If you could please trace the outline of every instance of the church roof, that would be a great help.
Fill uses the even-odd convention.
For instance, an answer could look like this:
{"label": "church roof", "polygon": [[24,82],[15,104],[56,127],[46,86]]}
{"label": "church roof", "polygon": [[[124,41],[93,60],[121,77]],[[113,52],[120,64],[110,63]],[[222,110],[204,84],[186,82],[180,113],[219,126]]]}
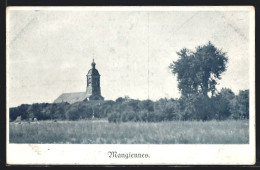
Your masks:
{"label": "church roof", "polygon": [[100,75],[97,69],[93,68],[89,70],[87,75],[95,76],[99,76]]}
{"label": "church roof", "polygon": [[64,93],[59,96],[54,102],[55,103],[67,102],[71,104],[76,102],[80,102],[87,98],[88,97],[89,97],[86,92],[77,92],[75,93]]}
{"label": "church roof", "polygon": [[99,72],[98,71],[95,67],[96,63],[94,62],[94,58],[93,61],[91,64],[92,68],[89,70],[87,75],[96,76],[100,76]]}

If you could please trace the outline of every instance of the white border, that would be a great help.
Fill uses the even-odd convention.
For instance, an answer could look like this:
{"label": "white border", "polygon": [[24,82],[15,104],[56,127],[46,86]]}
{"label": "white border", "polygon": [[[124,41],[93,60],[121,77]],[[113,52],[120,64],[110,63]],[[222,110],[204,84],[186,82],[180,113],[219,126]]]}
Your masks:
{"label": "white border", "polygon": [[[125,145],[121,144],[115,145],[67,144],[9,144],[9,126],[8,87],[9,54],[8,47],[6,48],[7,56],[7,64],[6,68],[7,74],[7,126],[7,164],[36,165],[45,164],[54,165],[116,165],[132,165],[130,164],[138,165],[147,164],[152,165],[156,164],[165,165],[232,165],[241,165],[254,164],[256,160],[255,145],[255,9],[251,6],[231,6],[227,7],[221,6],[217,7],[212,6],[208,7],[8,7],[6,11],[7,13],[7,31],[9,26],[8,13],[9,10],[44,10],[48,11],[53,10],[68,10],[101,11],[216,11],[249,11],[250,15],[249,45],[250,65],[250,102],[249,127],[250,131],[249,136],[249,144],[231,145],[211,145],[207,144],[203,145],[193,144],[195,145],[185,144],[179,145],[175,144],[169,145],[140,144],[136,145]],[[151,158],[133,159],[108,158],[108,151],[116,151],[119,153],[148,153]],[[7,43],[8,41],[8,34],[7,36]]]}
{"label": "white border", "polygon": [[250,11],[255,10],[253,6],[188,6],[190,7],[184,6],[180,6],[176,7],[172,6],[152,6],[148,7],[140,6],[135,6],[131,7],[125,6],[113,6],[109,7],[101,6],[83,7],[79,6],[71,7],[60,7],[48,6],[42,7],[38,6],[32,7],[25,7],[11,6],[13,7],[8,7],[7,10],[11,9],[12,10],[27,10],[32,11],[30,10],[35,10],[54,11],[52,10],[61,11],[72,11],[70,10],[77,11],[228,11],[226,10],[233,11]]}

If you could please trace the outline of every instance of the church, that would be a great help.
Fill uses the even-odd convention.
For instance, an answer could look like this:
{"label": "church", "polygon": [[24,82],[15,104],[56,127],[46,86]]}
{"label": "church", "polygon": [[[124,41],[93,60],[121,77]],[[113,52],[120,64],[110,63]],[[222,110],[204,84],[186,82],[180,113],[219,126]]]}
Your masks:
{"label": "church", "polygon": [[54,102],[55,103],[67,102],[71,104],[77,102],[93,100],[104,100],[104,97],[101,96],[100,79],[100,75],[97,69],[96,68],[96,64],[93,58],[93,61],[91,65],[92,67],[88,72],[86,76],[87,80],[87,83],[86,92],[67,93],[64,93],[59,96]]}

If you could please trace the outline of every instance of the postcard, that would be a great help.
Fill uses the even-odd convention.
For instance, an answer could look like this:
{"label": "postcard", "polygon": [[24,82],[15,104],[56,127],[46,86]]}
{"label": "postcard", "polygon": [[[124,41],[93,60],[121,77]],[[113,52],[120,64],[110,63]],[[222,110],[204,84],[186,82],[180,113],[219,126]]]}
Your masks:
{"label": "postcard", "polygon": [[11,165],[252,165],[256,162],[255,147],[255,9],[251,6],[241,6],[147,7],[134,6],[130,7],[53,7],[10,7],[6,8],[7,34],[7,66],[7,163]]}

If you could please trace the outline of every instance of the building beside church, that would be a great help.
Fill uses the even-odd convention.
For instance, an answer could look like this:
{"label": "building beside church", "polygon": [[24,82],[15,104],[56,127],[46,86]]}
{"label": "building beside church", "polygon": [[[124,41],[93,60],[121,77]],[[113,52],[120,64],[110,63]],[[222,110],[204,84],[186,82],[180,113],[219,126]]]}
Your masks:
{"label": "building beside church", "polygon": [[92,67],[88,72],[86,76],[87,80],[87,83],[86,92],[67,93],[64,93],[59,96],[54,102],[55,103],[67,102],[71,104],[77,102],[92,100],[104,100],[104,97],[101,96],[100,79],[100,75],[97,69],[96,68],[96,64],[93,58],[93,61],[91,65]]}

